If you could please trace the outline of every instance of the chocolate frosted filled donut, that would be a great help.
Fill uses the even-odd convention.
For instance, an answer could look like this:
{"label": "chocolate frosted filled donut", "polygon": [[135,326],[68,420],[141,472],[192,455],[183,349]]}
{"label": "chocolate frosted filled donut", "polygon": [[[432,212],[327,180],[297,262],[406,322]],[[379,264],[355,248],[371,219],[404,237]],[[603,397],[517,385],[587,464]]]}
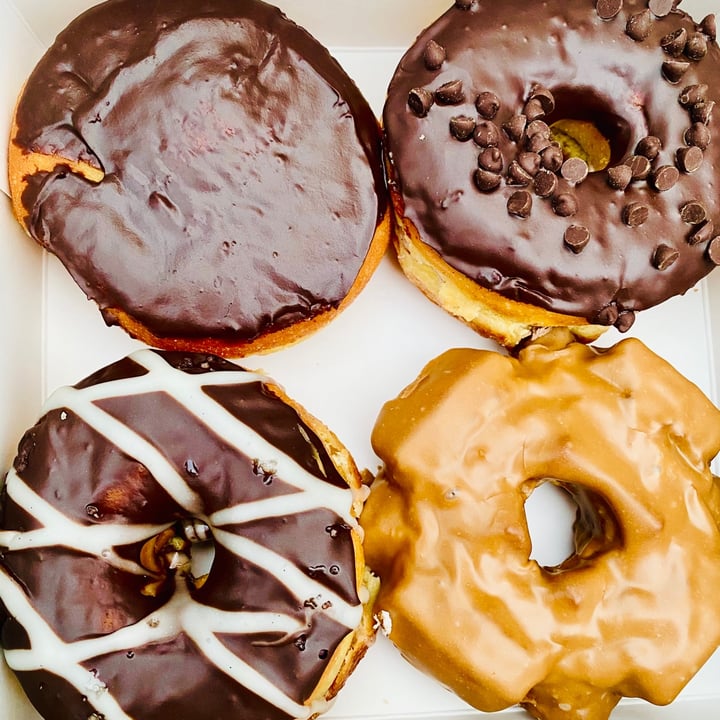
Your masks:
{"label": "chocolate frosted filled donut", "polygon": [[213,356],[144,350],[138,352],[51,396],[38,423],[25,434],[5,483],[0,518],[0,630],[5,659],[44,720],[167,720],[189,716],[197,720],[310,718],[325,709],[372,641],[371,607],[377,584],[365,567],[357,520],[364,498],[359,474],[348,452],[328,430],[291,401],[271,381]]}
{"label": "chocolate frosted filled donut", "polygon": [[111,0],[86,11],[62,32],[28,79],[15,113],[9,157],[10,182],[16,216],[35,240],[59,257],[83,291],[98,304],[107,323],[118,324],[146,343],[166,349],[200,350],[235,356],[289,345],[334,317],[363,287],[382,256],[388,237],[389,221],[378,122],[359,90],[322,45],[273,7],[257,0],[163,0],[151,3]]}
{"label": "chocolate frosted filled donut", "polygon": [[[717,264],[711,247],[720,218],[720,199],[715,188],[720,157],[714,106],[720,97],[720,58],[713,15],[698,22],[669,2],[660,8],[644,0],[605,2],[590,0],[506,1],[474,0],[458,2],[421,34],[402,59],[390,83],[383,117],[391,177],[391,192],[398,223],[397,249],[404,271],[431,299],[485,334],[511,347],[543,327],[568,326],[586,340],[597,336],[610,324],[625,332],[633,324],[635,313],[688,290]],[[702,208],[702,213],[684,213],[687,207]]]}

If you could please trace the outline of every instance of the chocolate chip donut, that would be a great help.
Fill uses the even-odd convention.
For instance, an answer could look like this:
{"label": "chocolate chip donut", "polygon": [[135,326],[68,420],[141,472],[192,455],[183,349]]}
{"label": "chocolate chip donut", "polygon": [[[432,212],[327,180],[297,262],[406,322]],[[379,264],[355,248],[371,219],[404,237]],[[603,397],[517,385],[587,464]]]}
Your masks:
{"label": "chocolate chip donut", "polygon": [[48,400],[40,421],[23,436],[13,468],[7,475],[0,521],[0,604],[7,616],[0,630],[5,658],[44,720],[163,720],[191,716],[199,720],[308,718],[324,710],[373,639],[370,612],[376,581],[365,568],[357,520],[365,496],[352,458],[330,431],[292,402],[271,381],[218,358],[144,349],[103,369],[74,386],[60,389]]}
{"label": "chocolate chip donut", "polygon": [[425,31],[403,57],[390,83],[383,117],[391,178],[391,193],[398,226],[397,249],[403,270],[430,298],[483,333],[513,347],[540,327],[569,326],[584,340],[595,338],[609,325],[626,332],[638,312],[688,290],[720,262],[720,243],[713,224],[720,221],[720,199],[715,191],[720,144],[714,141],[720,58],[713,15],[696,22],[669,0],[550,0],[546,2],[459,0]]}
{"label": "chocolate chip donut", "polygon": [[234,356],[275,349],[298,340],[330,320],[357,295],[380,260],[388,240],[389,220],[378,122],[356,86],[319,43],[273,7],[256,0],[163,0],[151,3],[110,0],[82,14],[61,33],[28,80],[16,108],[9,155],[9,174],[15,214],[32,238],[59,257],[86,295],[98,304],[107,323],[118,324],[145,343],[165,349],[202,351]]}
{"label": "chocolate chip donut", "polygon": [[[383,407],[373,432],[373,446],[385,465],[373,485],[362,516],[368,562],[380,574],[381,588],[377,603],[391,639],[409,659],[480,710],[491,712],[519,703],[541,720],[605,720],[622,696],[641,697],[658,704],[669,704],[720,643],[720,616],[716,610],[720,581],[720,485],[708,466],[720,448],[720,413],[701,391],[633,337],[605,351],[559,339],[555,329],[511,358],[491,351],[452,349],[431,362],[412,385]],[[533,558],[523,502],[543,482],[555,483],[576,499],[575,551],[557,567],[541,567]]]}

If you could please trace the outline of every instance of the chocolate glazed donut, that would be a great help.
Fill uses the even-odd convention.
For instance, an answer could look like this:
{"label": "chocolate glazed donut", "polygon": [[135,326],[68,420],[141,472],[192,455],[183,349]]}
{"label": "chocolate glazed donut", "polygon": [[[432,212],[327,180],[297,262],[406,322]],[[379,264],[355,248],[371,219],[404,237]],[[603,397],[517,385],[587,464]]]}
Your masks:
{"label": "chocolate glazed donut", "polygon": [[[531,320],[503,335],[503,325],[485,329],[512,346],[533,331],[532,312],[545,311],[547,325],[586,325],[591,337],[610,324],[624,331],[632,325],[635,313],[686,291],[720,262],[720,243],[713,224],[720,222],[720,198],[715,190],[720,145],[715,138],[714,104],[720,95],[717,81],[720,59],[713,15],[698,23],[669,2],[638,0],[516,1],[460,0],[422,34],[401,60],[389,87],[384,120],[401,249],[426,253],[428,266],[445,268],[450,282],[466,283],[470,297],[475,286],[502,300],[523,303]],[[591,122],[610,146],[603,168],[595,169],[557,141],[556,121]],[[449,306],[430,273],[415,268],[414,279],[438,303]],[[476,322],[472,309],[448,308],[470,323]]]}
{"label": "chocolate glazed donut", "polygon": [[[359,475],[350,457],[329,431],[285,399],[267,380],[218,358],[143,350],[104,369],[75,386],[59,390],[48,401],[41,420],[25,434],[6,483],[0,527],[0,599],[8,614],[1,630],[5,656],[32,702],[46,720],[163,720],[191,716],[199,720],[308,718],[325,708],[372,640],[370,613],[372,579],[365,570],[356,519],[362,506]],[[197,549],[210,542],[215,550],[209,569],[197,566]]]}
{"label": "chocolate glazed donut", "polygon": [[149,4],[135,0],[110,0],[84,13],[62,32],[31,75],[17,106],[10,150],[10,182],[16,216],[34,239],[58,256],[84,292],[99,305],[108,324],[118,324],[148,344],[167,349],[199,350],[237,356],[290,344],[335,316],[363,287],[382,256],[390,231],[378,122],[361,93],[323,46],[274,7],[257,0],[161,0]]}

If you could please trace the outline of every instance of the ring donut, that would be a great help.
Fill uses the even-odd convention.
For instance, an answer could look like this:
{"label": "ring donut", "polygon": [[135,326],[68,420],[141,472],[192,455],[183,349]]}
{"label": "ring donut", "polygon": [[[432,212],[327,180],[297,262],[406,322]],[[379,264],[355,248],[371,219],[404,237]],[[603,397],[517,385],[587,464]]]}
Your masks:
{"label": "ring donut", "polygon": [[539,328],[568,325],[585,340],[596,338],[609,325],[625,332],[634,323],[635,313],[688,290],[720,262],[720,196],[714,191],[720,159],[720,143],[715,141],[720,57],[713,15],[698,23],[668,0],[589,0],[544,2],[461,0],[425,30],[404,56],[390,82],[383,118],[391,180],[391,194],[398,226],[397,249],[403,270],[431,299],[484,334],[512,348]]}
{"label": "ring donut", "polygon": [[199,720],[236,717],[246,720],[309,718],[324,710],[368,647],[373,635],[370,614],[375,580],[366,572],[356,518],[362,506],[361,480],[350,456],[329,430],[291,401],[269,380],[212,356],[155,352],[146,348],[51,396],[38,423],[25,434],[6,480],[0,517],[0,604],[8,614],[0,626],[5,659],[44,720],[164,720],[191,716]]}
{"label": "ring donut", "polygon": [[120,326],[144,343],[159,348],[241,356],[290,345],[329,322],[358,295],[381,260],[389,238],[389,214],[378,121],[356,86],[323,46],[274,7],[257,0],[161,0],[149,4],[131,0],[108,0],[78,16],[58,37],[28,79],[15,110],[9,153],[9,177],[15,215],[30,236],[58,257],[86,295],[97,303],[107,324]]}
{"label": "ring donut", "polygon": [[[373,445],[385,466],[372,486],[362,517],[367,560],[382,579],[377,608],[388,615],[389,636],[406,657],[481,711],[495,711],[519,703],[541,720],[606,720],[621,696],[641,697],[659,705],[669,703],[720,644],[720,617],[716,611],[720,581],[720,488],[708,465],[720,448],[720,413],[698,389],[638,341],[630,338],[603,352],[575,342],[565,347],[550,333],[546,345],[531,343],[514,358],[479,350],[451,350],[432,361],[400,396],[383,407],[372,435]],[[524,500],[544,481],[565,489],[577,502],[573,554],[557,567],[543,567],[530,558],[531,542],[524,512]]]}

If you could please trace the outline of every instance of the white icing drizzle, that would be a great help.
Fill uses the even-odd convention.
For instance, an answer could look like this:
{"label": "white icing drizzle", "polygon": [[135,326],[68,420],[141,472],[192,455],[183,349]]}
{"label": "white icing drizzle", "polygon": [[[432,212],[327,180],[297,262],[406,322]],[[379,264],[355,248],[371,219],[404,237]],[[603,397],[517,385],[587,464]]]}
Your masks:
{"label": "white icing drizzle", "polygon": [[[349,604],[326,586],[311,578],[273,550],[218,527],[299,513],[318,508],[328,508],[351,527],[359,527],[352,514],[353,490],[338,488],[318,479],[247,426],[203,392],[203,386],[240,384],[268,380],[254,373],[228,370],[193,375],[171,367],[158,353],[142,349],[129,357],[148,371],[145,375],[106,382],[80,389],[64,387],[52,395],[43,408],[43,414],[55,409],[71,410],[123,452],[146,466],[155,479],[185,511],[208,522],[215,540],[231,552],[258,565],[284,585],[302,604],[311,599],[316,609],[349,629],[356,628],[362,619],[362,606]],[[271,633],[290,638],[310,625],[280,613],[223,611],[194,601],[183,578],[175,577],[175,592],[164,606],[132,625],[103,636],[65,644],[37,612],[22,589],[0,565],[0,595],[10,614],[26,629],[31,649],[4,651],[10,668],[20,671],[45,669],[67,680],[107,720],[130,720],[101,679],[80,665],[98,656],[172,639],[183,631],[211,664],[291,717],[308,718],[313,709],[297,703],[259,672],[231,652],[218,640],[217,633]],[[102,399],[164,391],[229,444],[264,467],[271,467],[281,480],[299,491],[219,510],[205,519],[200,498],[159,449],[95,404]],[[85,526],[69,519],[33,491],[13,469],[7,475],[7,496],[37,519],[42,528],[25,532],[0,531],[0,545],[12,552],[35,547],[64,546],[95,557],[123,571],[135,574],[149,574],[138,564],[120,557],[114,548],[152,538],[169,525],[134,525],[107,523]]]}

